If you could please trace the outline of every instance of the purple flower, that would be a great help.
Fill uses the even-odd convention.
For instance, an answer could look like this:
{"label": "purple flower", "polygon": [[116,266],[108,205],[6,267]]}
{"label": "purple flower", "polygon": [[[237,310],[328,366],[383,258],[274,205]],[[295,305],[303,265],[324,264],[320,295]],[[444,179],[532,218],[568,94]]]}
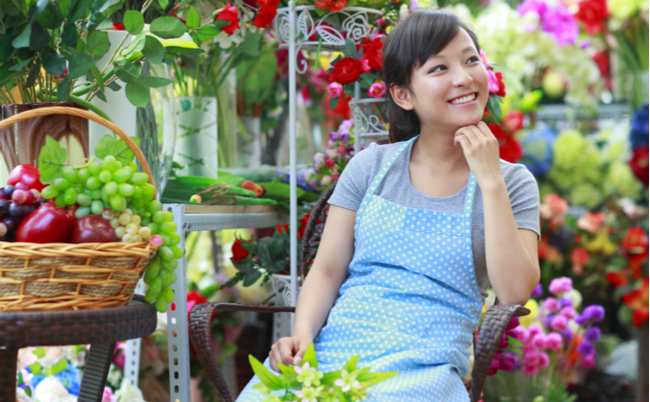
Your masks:
{"label": "purple flower", "polygon": [[409,9],[410,12],[413,13],[417,12],[419,8],[419,5],[417,0],[411,0],[411,5]]}
{"label": "purple flower", "polygon": [[543,303],[543,307],[548,311],[552,313],[556,313],[559,309],[557,299],[556,299],[552,297],[548,297]]}
{"label": "purple flower", "polygon": [[579,345],[577,349],[580,354],[583,355],[591,355],[594,351],[594,347],[592,343],[586,340]]}
{"label": "purple flower", "polygon": [[354,124],[354,120],[352,119],[347,119],[349,120],[344,120],[339,127],[339,132],[348,134],[349,130]]}
{"label": "purple flower", "polygon": [[543,19],[544,15],[548,9],[548,5],[544,1],[536,0],[527,0],[517,6],[517,10],[522,16],[529,12],[535,12],[540,16],[540,20]]}
{"label": "purple flower", "polygon": [[343,142],[344,143],[349,141],[350,139],[349,133],[345,132],[341,134],[339,138],[341,142]]}
{"label": "purple flower", "polygon": [[573,335],[573,331],[571,329],[567,329],[563,331],[562,330],[562,335],[564,338],[564,339],[568,341],[568,340],[572,339]]}
{"label": "purple flower", "polygon": [[603,307],[599,305],[590,305],[584,309],[583,313],[589,320],[593,322],[597,322],[601,321],[604,317],[605,313],[605,311]]}
{"label": "purple flower", "polygon": [[549,33],[554,36],[558,44],[561,46],[576,42],[579,32],[579,30],[572,15],[562,3],[558,2],[542,18],[543,31]]}
{"label": "purple flower", "polygon": [[590,319],[584,314],[580,314],[575,318],[575,322],[580,325],[582,325]]}
{"label": "purple flower", "polygon": [[329,136],[330,140],[331,141],[335,141],[339,140],[340,136],[338,132],[330,132]]}
{"label": "purple flower", "polygon": [[543,289],[541,284],[542,283],[538,284],[532,293],[530,297],[531,298],[537,298],[541,296],[543,292]]}
{"label": "purple flower", "polygon": [[596,343],[600,338],[601,336],[601,332],[599,328],[595,327],[591,327],[586,331],[585,338],[588,341],[592,343]]}
{"label": "purple flower", "polygon": [[572,307],[573,305],[573,304],[572,300],[568,297],[564,296],[566,297],[562,297],[559,301],[559,304],[560,308],[568,307]]}
{"label": "purple flower", "polygon": [[506,328],[506,330],[511,330],[519,326],[520,325],[520,321],[518,317],[512,317],[508,324]]}
{"label": "purple flower", "polygon": [[512,354],[503,352],[504,353],[501,358],[500,364],[499,365],[499,369],[505,371],[512,371],[514,368],[516,364],[516,360],[515,358]]}

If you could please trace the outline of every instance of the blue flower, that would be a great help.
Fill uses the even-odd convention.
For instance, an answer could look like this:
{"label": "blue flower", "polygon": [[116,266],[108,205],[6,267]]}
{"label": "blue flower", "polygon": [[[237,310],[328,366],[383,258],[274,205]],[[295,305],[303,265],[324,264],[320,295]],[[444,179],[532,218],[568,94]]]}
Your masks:
{"label": "blue flower", "polygon": [[649,109],[650,109],[649,105],[644,105],[637,110],[634,115],[631,123],[632,127],[630,135],[630,141],[633,149],[635,149],[648,146],[649,142],[649,131],[650,126]]}
{"label": "blue flower", "polygon": [[550,168],[553,154],[552,145],[559,132],[549,128],[543,129],[530,132],[526,138],[521,143],[524,150],[524,155],[520,162],[526,166],[535,177],[539,177],[546,173]]}

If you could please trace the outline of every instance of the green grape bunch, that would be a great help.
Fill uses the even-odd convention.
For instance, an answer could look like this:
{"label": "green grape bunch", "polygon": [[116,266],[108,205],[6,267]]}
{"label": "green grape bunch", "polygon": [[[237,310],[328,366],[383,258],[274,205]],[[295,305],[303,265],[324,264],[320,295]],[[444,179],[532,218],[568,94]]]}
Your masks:
{"label": "green grape bunch", "polygon": [[170,287],[177,279],[174,271],[178,264],[177,259],[183,256],[184,250],[178,246],[181,239],[176,232],[177,226],[173,221],[174,217],[171,212],[163,211],[161,202],[155,199],[156,187],[149,183],[149,176],[145,173],[138,172],[136,163],[123,164],[111,155],[106,155],[101,163],[94,161],[78,167],[67,166],[62,169],[61,176],[53,180],[52,184],[43,189],[42,196],[46,199],[54,199],[55,205],[62,208],[70,205],[79,204],[74,214],[77,219],[90,214],[101,216],[114,228],[116,236],[115,240],[128,243],[146,241],[158,248],[144,276],[144,280],[148,287],[145,296],[147,302],[155,302],[156,309],[163,313],[174,298],[174,292]]}

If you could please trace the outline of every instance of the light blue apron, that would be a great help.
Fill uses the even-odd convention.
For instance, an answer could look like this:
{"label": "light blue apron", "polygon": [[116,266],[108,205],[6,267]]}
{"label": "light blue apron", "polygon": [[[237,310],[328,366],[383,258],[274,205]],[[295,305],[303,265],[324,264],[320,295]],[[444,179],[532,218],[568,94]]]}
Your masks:
{"label": "light blue apron", "polygon": [[[481,315],[482,299],[475,275],[471,239],[471,212],[476,183],[474,176],[470,174],[463,213],[459,214],[402,207],[375,195],[376,190],[396,160],[417,137],[406,142],[391,156],[371,183],[356,215],[354,256],[348,269],[349,276],[343,285],[326,323],[314,341],[321,372],[340,370],[353,355],[360,354],[358,367],[371,367],[373,371],[400,371],[399,375],[370,388],[369,402],[439,401],[444,402],[469,401],[469,396],[460,378],[469,372],[469,357],[473,334]],[[251,388],[260,381],[255,376],[240,395],[238,402],[261,401],[261,395]]]}

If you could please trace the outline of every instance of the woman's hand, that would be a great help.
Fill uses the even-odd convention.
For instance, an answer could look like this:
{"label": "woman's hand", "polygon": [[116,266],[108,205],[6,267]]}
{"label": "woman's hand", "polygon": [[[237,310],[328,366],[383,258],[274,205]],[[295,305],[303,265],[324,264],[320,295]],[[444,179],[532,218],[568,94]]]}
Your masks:
{"label": "woman's hand", "polygon": [[499,145],[498,141],[489,128],[482,120],[479,124],[462,127],[455,132],[454,145],[460,144],[462,148],[469,166],[477,181],[477,183],[483,190],[489,186],[497,185],[504,180],[501,173],[499,158]]}
{"label": "woman's hand", "polygon": [[307,347],[313,340],[308,337],[301,337],[293,336],[291,337],[284,337],[280,339],[272,346],[269,354],[270,360],[270,364],[273,370],[280,372],[278,365],[280,363],[287,365],[298,365],[302,363],[302,359]]}

